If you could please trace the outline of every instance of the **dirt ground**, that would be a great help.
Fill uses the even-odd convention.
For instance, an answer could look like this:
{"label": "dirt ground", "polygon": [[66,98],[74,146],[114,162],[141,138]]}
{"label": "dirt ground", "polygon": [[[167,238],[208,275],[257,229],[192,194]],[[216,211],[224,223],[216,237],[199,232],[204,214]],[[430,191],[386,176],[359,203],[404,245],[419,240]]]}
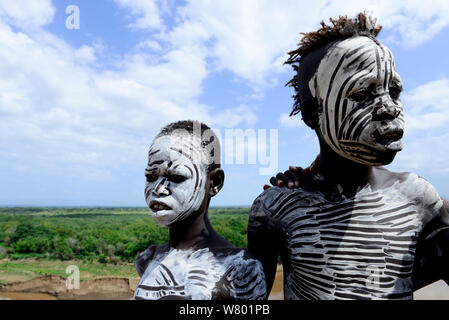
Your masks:
{"label": "dirt ground", "polygon": [[29,259],[10,260],[8,259],[0,259],[0,284],[6,284],[14,282],[34,279],[46,275],[59,275],[65,277],[67,276],[66,269],[69,266],[75,266],[79,268],[81,281],[86,280],[91,280],[97,278],[113,276],[116,277],[138,277],[134,264],[130,263],[123,263],[116,265],[104,264],[97,262],[90,263],[79,260],[65,260],[67,261],[39,259],[41,260]]}
{"label": "dirt ground", "polygon": [[[66,289],[66,278],[56,275],[45,276],[25,281],[19,281],[4,285],[0,285],[0,300],[53,300],[57,299],[62,300],[127,300],[132,299],[134,290],[138,283],[139,278],[119,277],[105,277],[81,281],[79,289],[69,290]],[[449,300],[449,287],[445,282],[441,280],[419,290],[414,293],[414,300]],[[283,300],[283,279],[282,266],[278,266],[276,277],[269,300]]]}
{"label": "dirt ground", "polygon": [[15,282],[0,286],[0,299],[35,300],[33,299],[44,300],[52,299],[71,300],[124,300],[132,298],[134,290],[138,283],[139,278],[113,277],[106,277],[82,281],[79,284],[79,288],[68,290],[66,284],[66,278],[56,275],[47,275],[42,277],[36,278],[31,280]]}

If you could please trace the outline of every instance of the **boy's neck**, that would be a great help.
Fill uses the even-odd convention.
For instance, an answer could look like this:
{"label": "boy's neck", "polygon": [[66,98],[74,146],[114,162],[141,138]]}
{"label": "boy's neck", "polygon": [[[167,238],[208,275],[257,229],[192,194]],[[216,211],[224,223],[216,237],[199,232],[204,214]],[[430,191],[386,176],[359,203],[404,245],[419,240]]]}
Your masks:
{"label": "boy's neck", "polygon": [[169,245],[174,248],[183,250],[191,248],[196,249],[217,246],[227,246],[223,243],[223,240],[216,232],[211,225],[208,216],[208,210],[210,201],[209,197],[200,208],[200,209],[190,214],[185,220],[181,221],[174,226],[170,228],[169,232],[170,236]]}
{"label": "boy's neck", "polygon": [[322,145],[321,148],[319,157],[316,166],[316,172],[325,178],[331,184],[339,185],[342,189],[342,193],[348,196],[354,196],[360,188],[373,181],[373,167],[371,166],[360,164],[345,158],[337,154],[326,145]]}
{"label": "boy's neck", "polygon": [[210,234],[210,224],[207,215],[207,211],[205,212],[194,212],[188,217],[183,221],[170,228],[169,232],[170,236],[169,245],[174,248],[181,249],[186,249],[196,247],[202,243]]}

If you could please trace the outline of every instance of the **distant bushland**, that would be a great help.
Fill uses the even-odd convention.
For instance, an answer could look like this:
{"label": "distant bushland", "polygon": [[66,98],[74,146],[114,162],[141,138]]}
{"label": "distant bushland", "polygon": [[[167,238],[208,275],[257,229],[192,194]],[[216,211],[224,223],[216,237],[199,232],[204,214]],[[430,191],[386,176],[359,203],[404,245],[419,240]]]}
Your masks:
{"label": "distant bushland", "polygon": [[[147,208],[18,208],[0,208],[0,258],[18,259],[29,258],[43,258],[64,260],[79,259],[106,263],[133,262],[137,254],[152,244],[162,244],[168,242],[168,229],[158,227],[151,217]],[[240,247],[246,247],[247,243],[246,237],[249,208],[210,208],[209,213],[211,223],[215,230],[234,245]]]}

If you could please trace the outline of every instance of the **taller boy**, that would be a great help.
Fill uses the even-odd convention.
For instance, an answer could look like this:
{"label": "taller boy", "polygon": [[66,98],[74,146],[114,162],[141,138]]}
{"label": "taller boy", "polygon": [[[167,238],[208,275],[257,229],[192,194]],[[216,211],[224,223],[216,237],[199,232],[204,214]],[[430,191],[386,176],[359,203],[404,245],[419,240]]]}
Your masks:
{"label": "taller boy", "polygon": [[402,105],[399,98],[402,88],[401,79],[396,71],[392,52],[375,38],[381,29],[372,18],[361,13],[354,19],[341,17],[329,26],[323,23],[318,31],[305,34],[296,50],[292,51],[288,60],[297,73],[289,83],[296,91],[293,115],[301,112],[304,122],[316,132],[320,145],[320,155],[310,173],[303,177],[297,190],[275,187],[265,190],[254,202],[249,223],[249,249],[257,254],[264,267],[269,289],[273,281],[279,252],[284,266],[284,293],[286,299],[412,299],[414,290],[441,278],[449,282],[449,215],[444,203],[432,185],[415,174],[391,172],[379,166],[389,164],[401,149],[404,124]]}

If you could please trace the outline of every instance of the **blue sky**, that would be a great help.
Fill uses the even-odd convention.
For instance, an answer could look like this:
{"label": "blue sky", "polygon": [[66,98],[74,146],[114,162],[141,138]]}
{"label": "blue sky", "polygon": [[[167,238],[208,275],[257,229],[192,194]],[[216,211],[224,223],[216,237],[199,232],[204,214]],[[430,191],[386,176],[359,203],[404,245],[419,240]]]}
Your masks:
{"label": "blue sky", "polygon": [[[442,196],[449,197],[449,60],[447,56],[449,40],[449,4],[445,1],[383,1],[281,1],[247,1],[97,0],[28,0],[16,1],[0,0],[0,205],[71,206],[145,206],[143,194],[146,154],[153,137],[164,124],[181,119],[198,119],[207,123],[222,135],[222,147],[226,144],[226,133],[240,129],[255,133],[260,142],[259,130],[277,130],[276,147],[247,144],[246,152],[278,152],[274,173],[285,169],[289,164],[308,166],[319,152],[314,132],[301,123],[300,118],[287,118],[292,105],[292,89],[283,86],[293,75],[290,67],[282,65],[288,51],[294,48],[300,37],[299,33],[315,30],[321,20],[344,14],[352,16],[363,9],[372,13],[384,27],[378,38],[392,50],[404,85],[403,100],[406,121],[405,148],[388,167],[393,171],[414,171],[434,184]],[[226,180],[223,190],[212,201],[213,206],[250,205],[271,175],[260,174],[267,165],[257,156],[254,164],[246,157],[243,164],[225,163]],[[79,29],[68,29],[66,7],[75,4],[80,12]]]}

